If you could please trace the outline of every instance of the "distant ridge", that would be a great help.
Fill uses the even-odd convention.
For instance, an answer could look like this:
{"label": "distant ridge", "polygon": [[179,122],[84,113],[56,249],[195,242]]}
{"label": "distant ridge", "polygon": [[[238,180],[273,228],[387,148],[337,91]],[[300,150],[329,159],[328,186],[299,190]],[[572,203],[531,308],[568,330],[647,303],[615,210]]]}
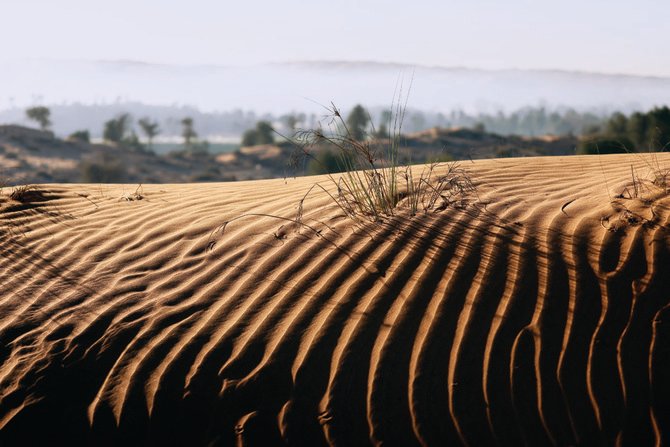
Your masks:
{"label": "distant ridge", "polygon": [[171,64],[138,60],[114,59],[99,59],[97,60],[81,60],[59,61],[65,62],[88,63],[122,67],[142,67],[187,70],[194,69],[202,69],[223,70],[257,68],[265,66],[278,67],[296,67],[310,69],[351,69],[364,70],[368,69],[381,70],[421,70],[456,73],[468,72],[477,73],[529,73],[580,76],[606,78],[627,78],[670,81],[670,76],[646,75],[623,73],[612,73],[593,71],[574,70],[555,68],[487,68],[463,66],[454,66],[415,64],[390,61],[386,62],[361,60],[303,60],[272,62],[260,64],[241,65],[229,64]]}
{"label": "distant ridge", "polygon": [[596,73],[563,70],[523,69],[492,70],[476,68],[413,65],[395,62],[351,61],[327,61],[323,60],[278,62],[246,66],[220,65],[170,65],[131,60],[105,60],[101,61],[26,59],[0,63],[0,84],[3,88],[0,98],[0,111],[16,107],[22,108],[36,103],[53,104],[113,104],[129,102],[166,106],[191,106],[205,112],[241,109],[262,113],[282,114],[293,111],[322,114],[321,104],[336,103],[341,109],[347,109],[358,103],[371,107],[388,107],[399,79],[412,80],[412,89],[408,104],[412,109],[448,113],[455,110],[463,110],[469,113],[510,111],[529,106],[544,106],[548,108],[571,107],[578,110],[608,113],[617,110],[625,112],[648,109],[670,103],[670,77]]}
{"label": "distant ridge", "polygon": [[406,69],[418,69],[434,71],[453,72],[510,73],[566,74],[564,75],[623,78],[650,79],[648,80],[656,79],[666,81],[670,80],[670,76],[643,75],[620,73],[612,73],[589,71],[558,69],[558,68],[553,69],[530,68],[526,69],[518,68],[507,68],[495,69],[461,66],[450,66],[415,64],[395,62],[364,61],[330,60],[297,60],[299,61],[279,62],[271,63],[267,65],[286,66],[294,66],[306,68],[317,68],[321,69],[336,68],[363,69],[397,69],[401,70]]}

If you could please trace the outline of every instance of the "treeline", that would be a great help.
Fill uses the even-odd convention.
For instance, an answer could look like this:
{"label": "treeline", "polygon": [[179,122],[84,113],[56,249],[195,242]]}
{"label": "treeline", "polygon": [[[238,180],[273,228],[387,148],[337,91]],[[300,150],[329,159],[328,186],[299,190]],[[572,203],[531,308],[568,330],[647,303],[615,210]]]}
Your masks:
{"label": "treeline", "polygon": [[[574,109],[550,110],[544,107],[529,107],[511,113],[471,114],[456,110],[448,114],[406,110],[402,131],[408,133],[435,127],[447,128],[458,127],[477,129],[505,136],[509,135],[532,136],[548,135],[565,136],[585,136],[601,140],[617,140],[629,150],[660,149],[670,142],[670,109],[665,105],[646,112],[636,112],[628,116],[618,112],[608,116],[591,112],[580,112]],[[66,135],[80,139],[87,139],[100,135],[106,141],[134,146],[143,145],[151,149],[153,139],[160,134],[169,137],[182,135],[186,147],[198,147],[195,143],[194,122],[198,123],[199,133],[206,136],[223,135],[219,132],[233,132],[242,139],[242,145],[263,144],[272,143],[274,130],[289,136],[297,129],[315,129],[325,117],[314,114],[290,113],[276,116],[271,114],[257,115],[252,112],[235,111],[212,115],[186,108],[180,110],[193,112],[179,118],[170,117],[166,119],[148,114],[137,122],[138,130],[136,134],[130,109],[115,114],[113,119],[100,119],[99,127],[89,127],[83,122]],[[346,113],[359,114],[359,120],[368,120],[375,125],[374,133],[385,134],[391,112],[383,108],[364,108],[359,105]],[[24,116],[36,122],[43,128],[57,127],[62,116],[52,120],[52,109],[42,106],[30,108]]]}
{"label": "treeline", "polygon": [[[49,105],[53,124],[51,128],[57,135],[66,136],[81,129],[89,129],[91,139],[98,139],[103,138],[103,131],[105,123],[111,118],[126,114],[136,117],[151,117],[152,121],[157,122],[161,129],[160,135],[169,138],[180,136],[182,132],[182,117],[191,117],[197,125],[199,133],[205,137],[216,136],[226,136],[231,137],[240,136],[246,130],[254,127],[259,120],[274,121],[275,117],[269,114],[262,114],[237,109],[228,111],[216,112],[203,112],[193,107],[177,105],[150,105],[134,102],[120,102],[111,104],[83,104]],[[0,123],[20,123],[24,121],[25,110],[21,108],[14,108],[8,110],[0,111]]]}
{"label": "treeline", "polygon": [[[198,130],[200,134],[209,138],[218,137],[240,137],[247,131],[255,128],[259,121],[271,123],[273,128],[287,132],[294,128],[309,129],[315,128],[325,112],[307,113],[296,111],[281,114],[257,113],[252,111],[236,110],[216,112],[203,112],[188,106],[154,106],[131,102],[105,105],[91,105],[77,104],[49,106],[54,124],[53,129],[58,135],[68,135],[81,129],[90,129],[90,138],[102,138],[104,123],[112,117],[127,113],[136,117],[149,117],[160,125],[162,137],[173,137],[181,134],[183,117],[188,116],[198,123]],[[481,113],[469,113],[459,110],[446,113],[422,111],[409,108],[406,112],[402,130],[409,132],[419,131],[432,127],[474,127],[482,124],[488,131],[503,135],[516,135],[533,136],[549,134],[560,135],[580,135],[587,128],[603,124],[609,117],[603,112],[582,112],[568,108],[551,109],[546,107],[528,107],[513,112]],[[25,115],[23,109],[13,109],[0,112],[0,122],[20,122]],[[376,125],[388,111],[385,107],[366,107]]]}
{"label": "treeline", "polygon": [[582,153],[616,153],[642,151],[667,151],[670,147],[670,108],[664,106],[655,108],[647,112],[636,112],[628,116],[618,112],[614,113],[603,125],[590,128],[584,133],[585,139],[578,150]]}
{"label": "treeline", "polygon": [[[158,122],[152,120],[148,117],[144,117],[138,120],[137,124],[145,139],[141,139],[136,131],[133,117],[128,113],[122,113],[104,122],[102,133],[103,139],[107,144],[122,145],[139,151],[152,150],[154,138],[162,132]],[[185,117],[180,120],[181,128],[181,135],[183,139],[183,152],[193,154],[206,153],[209,145],[208,140],[198,140],[198,135],[194,128],[194,121],[192,117]],[[43,131],[49,131],[52,125],[51,110],[46,106],[35,106],[25,110],[25,115],[28,120],[35,121]],[[86,129],[73,131],[66,139],[77,141],[90,142],[90,131]]]}
{"label": "treeline", "polygon": [[424,121],[431,124],[423,128],[436,126],[443,127],[464,127],[471,128],[483,126],[487,131],[501,135],[516,135],[525,136],[554,135],[560,136],[569,135],[579,135],[591,127],[601,125],[605,119],[605,115],[592,112],[580,112],[572,108],[554,110],[550,110],[544,107],[529,107],[510,113],[498,112],[494,114],[469,114],[462,111],[455,111],[447,115],[439,113],[422,117],[420,112],[410,114],[409,125],[420,124]]}

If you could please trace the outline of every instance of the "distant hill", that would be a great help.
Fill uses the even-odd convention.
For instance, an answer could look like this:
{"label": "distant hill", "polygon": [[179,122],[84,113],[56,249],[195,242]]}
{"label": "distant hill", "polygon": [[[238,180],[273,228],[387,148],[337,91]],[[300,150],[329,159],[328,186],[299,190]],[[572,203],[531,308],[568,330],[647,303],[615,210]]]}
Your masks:
{"label": "distant hill", "polygon": [[150,151],[136,150],[123,146],[111,146],[57,138],[52,133],[13,125],[0,125],[0,188],[6,184],[63,183],[81,182],[90,183],[160,183],[202,181],[219,181],[234,180],[238,178],[256,178],[260,176],[272,176],[268,170],[256,172],[253,164],[249,163],[245,166],[240,163],[224,166],[216,163],[213,155],[205,154],[196,155],[185,153],[160,156]]}
{"label": "distant hill", "polygon": [[[314,173],[309,164],[313,157],[289,166],[297,147],[287,142],[247,147],[223,154],[183,150],[166,154],[158,154],[139,148],[135,149],[121,145],[92,144],[82,141],[57,138],[52,132],[11,125],[0,125],[0,188],[6,184],[63,183],[168,183],[246,180],[281,177]],[[574,137],[505,137],[484,131],[464,128],[433,128],[402,136],[399,158],[401,164],[420,163],[437,160],[463,160],[484,158],[574,154],[578,140]],[[326,144],[309,148],[316,154],[337,149]],[[385,144],[384,140],[372,140],[371,145]]]}

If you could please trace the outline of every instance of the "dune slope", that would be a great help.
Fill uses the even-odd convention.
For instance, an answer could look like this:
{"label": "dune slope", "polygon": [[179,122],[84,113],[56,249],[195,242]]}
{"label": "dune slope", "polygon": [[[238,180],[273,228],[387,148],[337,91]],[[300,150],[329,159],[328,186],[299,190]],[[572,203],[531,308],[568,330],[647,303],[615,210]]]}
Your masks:
{"label": "dune slope", "polygon": [[[0,224],[0,444],[23,443],[289,445],[486,445],[665,444],[670,442],[670,202],[665,191],[631,177],[647,177],[652,156],[614,155],[608,156],[489,160],[466,164],[479,190],[467,206],[409,218],[403,214],[357,231],[324,194],[314,194],[304,203],[305,219],[318,233],[275,218],[252,216],[232,221],[223,232],[214,230],[225,221],[249,213],[292,217],[303,194],[318,178],[231,183],[145,186],[44,185],[20,202],[2,196]],[[659,166],[670,166],[670,156],[656,155]]]}

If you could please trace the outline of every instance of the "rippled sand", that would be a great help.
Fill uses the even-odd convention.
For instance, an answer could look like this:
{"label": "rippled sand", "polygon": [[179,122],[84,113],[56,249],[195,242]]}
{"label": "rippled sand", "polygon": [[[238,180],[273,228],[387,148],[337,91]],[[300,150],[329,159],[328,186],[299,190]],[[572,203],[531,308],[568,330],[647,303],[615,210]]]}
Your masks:
{"label": "rippled sand", "polygon": [[[305,191],[321,177],[234,183],[167,185],[43,185],[22,203],[9,200],[5,189],[0,218],[0,444],[103,444],[340,445],[519,445],[670,444],[670,197],[647,181],[633,184],[631,171],[646,179],[653,158],[650,154],[467,161],[463,163],[479,188],[465,209],[452,208],[411,218],[403,214],[357,230],[324,194],[313,193],[304,203],[304,221],[320,233],[269,217],[251,216],[232,221],[223,233],[215,230],[225,221],[251,212],[292,218]],[[670,156],[657,155],[660,166],[670,167]]]}

